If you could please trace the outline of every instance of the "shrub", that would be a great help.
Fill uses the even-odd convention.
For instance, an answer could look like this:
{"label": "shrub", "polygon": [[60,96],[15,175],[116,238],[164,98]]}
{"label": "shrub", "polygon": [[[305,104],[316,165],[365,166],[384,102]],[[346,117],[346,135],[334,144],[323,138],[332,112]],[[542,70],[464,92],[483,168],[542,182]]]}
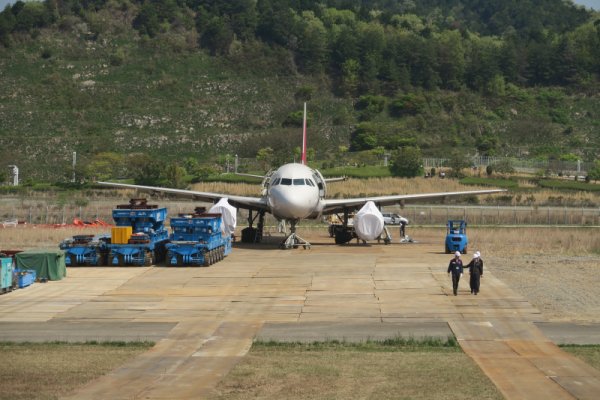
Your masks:
{"label": "shrub", "polygon": [[406,147],[399,150],[390,167],[390,170],[393,176],[412,178],[422,174],[422,155],[420,149],[417,147]]}

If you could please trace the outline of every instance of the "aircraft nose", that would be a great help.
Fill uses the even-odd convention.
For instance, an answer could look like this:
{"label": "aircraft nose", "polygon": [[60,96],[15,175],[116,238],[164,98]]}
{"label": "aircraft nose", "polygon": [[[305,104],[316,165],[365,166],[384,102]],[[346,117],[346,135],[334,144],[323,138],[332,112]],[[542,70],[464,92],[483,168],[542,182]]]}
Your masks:
{"label": "aircraft nose", "polygon": [[272,194],[272,206],[276,214],[284,218],[291,219],[305,218],[307,216],[312,212],[313,205],[311,203],[309,198],[295,193],[288,193],[281,191]]}

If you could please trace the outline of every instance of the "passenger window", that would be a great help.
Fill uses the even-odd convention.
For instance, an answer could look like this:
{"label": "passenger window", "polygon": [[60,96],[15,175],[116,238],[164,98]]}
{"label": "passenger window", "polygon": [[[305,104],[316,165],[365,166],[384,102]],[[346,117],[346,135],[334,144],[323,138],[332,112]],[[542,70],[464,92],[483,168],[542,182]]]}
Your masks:
{"label": "passenger window", "polygon": [[284,185],[291,185],[292,183],[292,179],[288,178],[282,178],[281,180],[281,184]]}
{"label": "passenger window", "polygon": [[294,185],[297,186],[305,185],[304,179],[302,178],[296,178],[298,179],[294,179],[293,182]]}

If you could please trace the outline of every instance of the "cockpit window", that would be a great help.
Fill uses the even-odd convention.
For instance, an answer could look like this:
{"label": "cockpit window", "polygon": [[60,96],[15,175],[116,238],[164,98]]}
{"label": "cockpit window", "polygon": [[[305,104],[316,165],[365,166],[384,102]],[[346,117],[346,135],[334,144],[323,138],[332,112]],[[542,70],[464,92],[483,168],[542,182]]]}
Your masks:
{"label": "cockpit window", "polygon": [[298,186],[305,185],[305,183],[304,178],[297,178],[293,180],[293,185]]}
{"label": "cockpit window", "polygon": [[292,185],[292,179],[288,178],[282,178],[281,181],[281,185]]}
{"label": "cockpit window", "polygon": [[275,186],[279,184],[280,180],[280,178],[277,178],[273,181],[272,186]]}
{"label": "cockpit window", "polygon": [[314,187],[315,185],[312,180],[307,178],[306,181],[306,182],[309,186],[313,186]]}

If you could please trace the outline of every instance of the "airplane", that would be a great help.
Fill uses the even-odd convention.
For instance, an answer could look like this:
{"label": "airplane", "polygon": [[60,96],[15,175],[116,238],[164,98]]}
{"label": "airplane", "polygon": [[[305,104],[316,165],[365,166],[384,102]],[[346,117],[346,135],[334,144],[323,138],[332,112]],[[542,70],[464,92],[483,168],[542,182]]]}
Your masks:
{"label": "airplane", "polygon": [[[362,207],[370,201],[379,207],[387,205],[402,204],[407,201],[459,196],[479,195],[497,193],[507,191],[503,189],[392,195],[339,199],[326,199],[327,183],[338,181],[346,178],[324,178],[319,171],[308,166],[306,159],[306,103],[304,104],[303,139],[300,163],[288,163],[265,175],[239,174],[263,178],[261,197],[241,196],[199,191],[108,182],[96,182],[100,185],[116,188],[133,189],[155,193],[164,193],[206,202],[216,202],[225,198],[232,207],[248,210],[248,227],[242,230],[242,242],[260,242],[262,238],[265,214],[270,213],[279,221],[284,220],[290,222],[290,232],[281,243],[281,247],[288,249],[303,246],[306,250],[311,244],[296,234],[296,225],[303,219],[318,219],[326,215],[343,213],[342,224],[335,232],[335,241],[339,244],[348,242],[351,238],[348,234],[348,221],[350,213]],[[256,228],[252,227],[257,217],[259,218]]]}

